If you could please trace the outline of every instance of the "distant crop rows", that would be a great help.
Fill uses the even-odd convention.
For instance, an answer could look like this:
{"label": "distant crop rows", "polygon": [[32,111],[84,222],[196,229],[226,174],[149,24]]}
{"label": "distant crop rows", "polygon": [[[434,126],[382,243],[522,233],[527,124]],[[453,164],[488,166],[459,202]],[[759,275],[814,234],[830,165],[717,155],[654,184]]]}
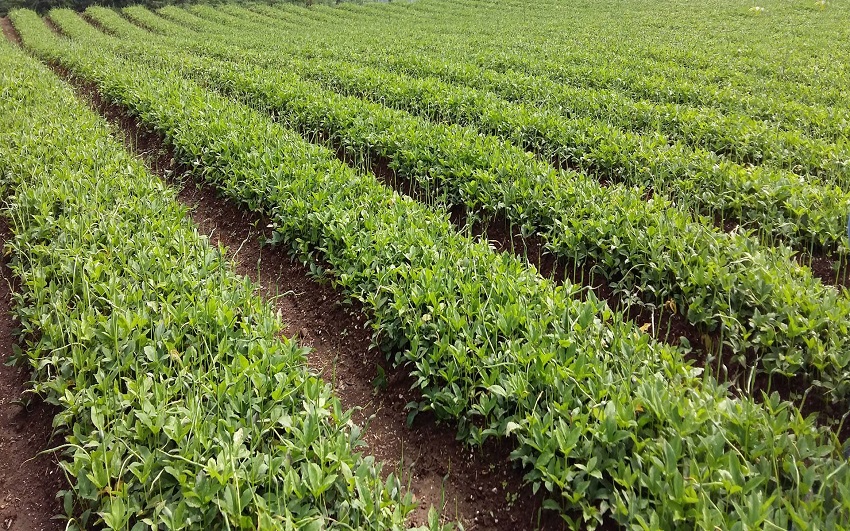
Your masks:
{"label": "distant crop rows", "polygon": [[[577,90],[559,104],[540,106],[562,87],[556,75],[541,84],[540,100],[507,92],[510,79],[536,80],[486,64],[452,67],[402,54],[371,60],[329,45],[319,54],[291,44],[349,16],[385,29],[425,16],[501,8],[500,3],[423,1],[419,4],[306,10],[293,7],[163,9],[158,15],[137,7],[118,12],[90,7],[85,19],[66,9],[49,13],[61,37],[32,12],[16,11],[11,17],[28,51],[86,83],[164,138],[178,163],[247,209],[269,217],[277,241],[326,276],[346,297],[361,302],[377,342],[397,364],[408,367],[422,399],[410,407],[457,423],[459,439],[478,446],[491,438],[508,439],[530,483],[550,494],[549,506],[576,527],[612,521],[645,528],[830,527],[850,520],[850,471],[837,436],[777,396],[733,396],[726,382],[686,359],[686,349],[657,341],[581,286],[544,279],[522,256],[498,252],[450,219],[447,209],[461,205],[480,221],[501,214],[525,235],[541,235],[554,255],[579,263],[591,262],[621,292],[682,313],[695,327],[720,333],[721,341],[755,374],[799,376],[828,400],[846,401],[850,360],[847,295],[798,266],[785,243],[842,257],[848,245],[842,238],[848,198],[836,169],[846,144],[787,126],[783,131],[729,114],[759,137],[743,149],[771,151],[785,141],[789,152],[751,167],[742,151],[712,153],[719,136],[699,144],[694,133],[653,104],[633,104],[650,118],[632,132],[627,95],[577,116],[564,105],[591,105],[592,92]],[[393,478],[382,484],[371,461],[349,453],[356,440],[334,435],[335,423],[322,423],[330,442],[311,437],[309,447],[338,445],[348,469],[357,469],[365,487],[341,471],[325,470],[319,449],[305,456],[299,485],[289,483],[290,462],[275,467],[293,489],[321,489],[300,506],[306,519],[337,518],[346,527],[382,528],[397,525],[409,508]],[[257,504],[262,491],[272,497],[277,487],[207,505],[176,486],[165,502],[203,516],[182,525],[204,527],[205,518],[226,518],[231,527],[255,528],[264,516],[294,525],[290,507]],[[98,513],[99,522],[111,527],[169,514],[145,500],[146,484],[131,467],[136,497],[108,496],[103,505],[132,507],[120,521]],[[393,190],[366,170],[340,161],[338,151],[381,160],[420,190],[415,199]],[[89,489],[87,470],[71,468],[82,503],[98,503],[104,488]],[[715,227],[715,213],[763,226],[753,234]],[[276,50],[259,29],[272,28],[294,39]],[[318,380],[291,386],[290,400],[323,389]],[[91,164],[78,169],[79,178],[94,187],[101,169]],[[273,356],[243,343],[247,366]],[[306,29],[274,24],[265,15],[298,18]],[[260,446],[240,454],[248,463],[270,454]],[[321,395],[329,416],[347,418],[327,395]],[[62,152],[31,137],[51,161]],[[695,110],[707,121],[725,119],[725,112]],[[75,111],[51,115],[49,124],[74,120]],[[88,159],[128,157],[118,147]],[[272,407],[277,397],[270,390],[255,397]],[[623,110],[620,126],[601,117]],[[266,380],[283,369],[262,366]],[[98,133],[79,132],[102,148]],[[25,167],[5,173],[30,176]],[[207,367],[201,357],[191,370]]]}
{"label": "distant crop rows", "polygon": [[[414,69],[420,77],[314,57],[303,60],[290,58],[276,51],[269,52],[270,44],[260,37],[256,27],[245,26],[246,31],[237,31],[235,24],[221,25],[190,19],[183,15],[181,26],[195,27],[207,34],[223,30],[228,42],[239,42],[250,49],[263,50],[258,56],[242,54],[246,59],[289,70],[318,81],[336,91],[369,99],[388,106],[407,110],[434,120],[473,125],[484,132],[504,137],[519,147],[561,162],[600,179],[644,186],[673,199],[677,204],[721,220],[728,219],[754,231],[766,241],[782,240],[804,250],[813,246],[830,251],[846,246],[846,213],[850,207],[850,194],[833,185],[810,180],[786,170],[763,166],[747,167],[711,152],[674,141],[661,134],[627,132],[611,125],[607,114],[604,120],[566,114],[583,114],[581,103],[566,110],[539,109],[539,102],[510,102],[483,90],[447,83],[429,75],[428,66]],[[829,165],[827,180],[841,180],[850,158],[850,151],[835,144],[825,144],[804,157]],[[786,155],[794,149],[785,143],[764,151]],[[196,11],[203,13],[212,8],[198,7]],[[178,16],[176,10],[166,12]]]}
{"label": "distant crop rows", "polygon": [[[386,66],[410,73],[431,75],[461,84],[492,90],[512,100],[535,103],[560,109],[572,116],[592,116],[614,121],[618,127],[650,131],[660,128],[666,134],[731,156],[742,162],[772,160],[780,165],[817,167],[832,160],[832,169],[846,169],[846,157],[828,155],[832,153],[846,153],[846,117],[843,122],[837,115],[843,111],[823,104],[841,101],[841,92],[830,98],[823,96],[840,89],[838,85],[821,82],[816,90],[791,82],[765,84],[763,77],[749,82],[770,94],[779,93],[783,98],[755,97],[750,86],[746,92],[732,91],[732,103],[749,105],[743,109],[727,108],[711,100],[692,104],[682,101],[666,101],[684,85],[675,75],[675,63],[666,62],[653,68],[653,60],[639,57],[640,49],[614,57],[616,46],[600,50],[558,47],[552,40],[553,32],[535,42],[535,46],[550,46],[552,50],[537,51],[533,48],[508,62],[504,50],[489,51],[497,40],[482,42],[463,35],[453,40],[426,30],[417,32],[417,25],[405,26],[406,32],[374,52],[366,53],[367,46],[375,43],[377,34],[355,31],[356,25],[336,25],[345,37],[319,31],[310,39],[304,37],[328,24],[363,15],[368,7],[345,6],[337,10],[325,10],[330,21],[291,9],[254,6],[253,10],[268,15],[262,18],[255,13],[247,20],[244,8],[227,6],[214,13],[201,7],[194,10],[213,20],[228,24],[276,25],[287,30],[291,38],[274,45],[285,50],[298,50],[302,53]],[[829,139],[838,142],[838,146],[818,140],[825,134],[824,124],[815,119],[803,132],[798,122],[808,114],[817,115],[834,126],[835,132]],[[651,77],[644,82],[660,83],[664,86],[640,97],[630,92],[638,82],[628,76]],[[725,79],[702,75],[695,80],[702,91],[709,92]],[[775,107],[805,101],[808,105],[798,104],[809,113],[797,108],[787,118]],[[392,16],[371,21],[391,33],[394,22]],[[594,77],[607,72],[618,75],[607,84],[594,83]],[[766,107],[763,118],[754,116],[751,106],[758,103]],[[555,74],[569,67],[581,72],[571,77]],[[701,69],[678,66],[680,70],[692,77]],[[440,45],[440,55],[419,52]],[[180,16],[178,11],[165,11],[171,16]],[[579,69],[576,55],[584,57]],[[475,43],[476,50],[468,50],[470,41]],[[451,45],[455,43],[463,47],[457,50]]]}
{"label": "distant crop rows", "polygon": [[[812,44],[800,47],[800,53],[788,57],[794,46],[755,46],[752,39],[738,50],[723,41],[733,24],[728,15],[713,21],[716,33],[695,32],[690,36],[696,48],[678,55],[670,47],[683,37],[683,28],[708,26],[695,5],[678,11],[676,17],[685,17],[693,11],[692,20],[680,19],[681,25],[665,33],[664,24],[650,32],[631,32],[626,19],[623,24],[601,22],[596,7],[585,9],[572,5],[549,4],[541,10],[511,9],[501,3],[486,8],[478,1],[463,9],[453,1],[436,10],[398,4],[382,9],[372,6],[344,6],[338,10],[316,8],[318,13],[307,16],[296,8],[252,6],[252,10],[289,22],[297,36],[307,36],[311,29],[334,27],[335,32],[316,32],[313,39],[295,41],[314,49],[339,46],[347,37],[379,46],[380,52],[365,54],[366,47],[350,46],[362,57],[412,57],[439,47],[440,55],[465,65],[483,66],[501,72],[519,72],[572,85],[619,91],[634,99],[737,111],[760,120],[776,121],[790,128],[801,127],[815,137],[847,138],[848,110],[832,106],[846,98],[846,65],[839,59],[846,50],[834,33],[844,32],[836,18],[819,36],[814,29],[831,19],[830,12],[805,16],[812,30],[804,36],[808,40],[818,37],[817,61],[810,60]],[[358,24],[340,24],[350,19],[379,27],[385,33],[357,31]],[[599,45],[600,38],[584,25],[599,26],[605,31],[618,33],[604,39],[604,46]],[[793,39],[780,24],[767,34],[785,40]],[[656,35],[663,44],[655,49],[645,43]],[[574,26],[565,28],[564,15],[568,14]],[[623,9],[619,16],[626,18],[635,14]],[[717,50],[710,49],[714,35],[720,38],[715,42]],[[740,26],[760,26],[749,20]],[[238,9],[231,6],[222,10],[231,13]],[[382,39],[389,33],[394,39]],[[218,20],[229,20],[220,14]]]}

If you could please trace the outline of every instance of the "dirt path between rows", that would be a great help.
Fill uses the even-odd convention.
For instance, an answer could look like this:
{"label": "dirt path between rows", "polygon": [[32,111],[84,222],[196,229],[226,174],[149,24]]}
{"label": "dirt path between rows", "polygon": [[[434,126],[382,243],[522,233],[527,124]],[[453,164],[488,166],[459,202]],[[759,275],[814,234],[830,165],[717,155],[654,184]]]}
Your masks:
{"label": "dirt path between rows", "polygon": [[[43,531],[63,529],[60,521],[52,519],[53,515],[63,514],[62,507],[55,495],[68,486],[53,453],[40,453],[58,445],[57,441],[51,439],[54,408],[42,402],[35,396],[28,393],[30,376],[28,368],[11,367],[6,364],[16,341],[14,333],[17,326],[12,314],[12,289],[14,279],[4,255],[0,267],[2,274],[0,281],[0,529]],[[5,218],[0,218],[0,249],[4,246],[10,235]]]}
{"label": "dirt path between rows", "polygon": [[[14,277],[8,268],[5,253],[0,258],[0,360],[0,529],[43,531],[59,530],[65,526],[53,516],[65,514],[57,497],[59,491],[69,487],[57,461],[58,455],[48,451],[60,443],[52,437],[52,421],[56,410],[27,391],[31,389],[29,368],[7,366],[16,342],[15,332],[17,325],[12,313],[12,287],[16,285]],[[7,17],[2,17],[0,23],[4,36],[13,43],[20,44],[19,38]],[[6,219],[0,216],[0,249],[4,248],[6,241],[11,237]]]}
{"label": "dirt path between rows", "polygon": [[[465,448],[455,440],[454,431],[448,425],[438,426],[426,414],[417,419],[412,428],[407,428],[405,404],[419,398],[409,391],[410,383],[404,372],[391,369],[377,349],[370,347],[371,335],[359,306],[345,307],[339,294],[328,284],[321,284],[311,279],[307,268],[291,260],[280,250],[263,246],[265,221],[244,213],[235,205],[217,198],[214,190],[189,180],[180,192],[179,200],[192,208],[191,216],[202,234],[209,235],[212,241],[226,246],[239,274],[250,277],[259,286],[263,297],[273,300],[286,327],[285,334],[310,347],[309,364],[334,386],[335,393],[346,408],[360,408],[354,420],[366,426],[364,437],[368,453],[385,463],[386,471],[401,472],[403,479],[420,504],[412,520],[415,525],[425,524],[429,507],[438,506],[445,520],[461,519],[466,529],[529,529],[535,508],[529,498],[509,504],[510,495],[522,494],[520,475],[512,470],[507,460],[507,449],[497,450],[501,464]],[[376,380],[380,381],[381,390],[374,388]]]}
{"label": "dirt path between rows", "polygon": [[10,41],[15,44],[20,45],[21,43],[20,38],[16,31],[12,25],[8,17],[2,17],[0,20],[0,26],[5,37]]}

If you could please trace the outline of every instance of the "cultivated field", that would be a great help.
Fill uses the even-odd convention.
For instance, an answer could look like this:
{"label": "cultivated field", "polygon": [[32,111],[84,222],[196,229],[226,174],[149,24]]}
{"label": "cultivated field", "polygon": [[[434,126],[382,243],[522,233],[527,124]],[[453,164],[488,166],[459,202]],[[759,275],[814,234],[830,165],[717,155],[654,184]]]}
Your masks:
{"label": "cultivated field", "polygon": [[44,484],[44,505],[64,515],[70,528],[157,529],[442,529],[627,528],[638,529],[850,529],[850,426],[850,265],[850,6],[845,2],[620,1],[418,0],[407,2],[302,7],[284,3],[178,7],[11,12],[0,45],[0,157],[12,306],[20,333],[12,358],[31,367],[37,400],[55,406],[39,418],[54,425],[55,460],[28,466],[61,467],[67,480]]}

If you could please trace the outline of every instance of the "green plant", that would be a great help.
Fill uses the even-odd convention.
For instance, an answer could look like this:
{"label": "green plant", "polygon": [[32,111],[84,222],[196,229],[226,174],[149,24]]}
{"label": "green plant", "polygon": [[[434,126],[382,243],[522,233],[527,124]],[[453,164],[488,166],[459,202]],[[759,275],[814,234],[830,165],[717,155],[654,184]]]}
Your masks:
{"label": "green plant", "polygon": [[[744,367],[756,359],[767,372],[788,375],[807,374],[833,396],[842,397],[850,385],[850,359],[844,315],[850,312],[850,301],[797,265],[787,249],[765,247],[744,234],[726,234],[661,199],[645,200],[644,191],[616,185],[600,186],[592,177],[556,171],[510,144],[467,128],[434,124],[401,111],[330,92],[295,75],[243,64],[174,53],[173,48],[195,47],[209,55],[223,54],[255,64],[263,59],[190,38],[170,40],[157,49],[146,32],[134,27],[109,10],[91,9],[88,14],[121,38],[108,39],[70,13],[54,13],[55,20],[74,38],[91,38],[125,56],[144,59],[154,65],[182,70],[189,76],[271,113],[281,122],[300,131],[307,138],[320,137],[351,154],[372,156],[389,161],[398,175],[417,183],[425,200],[444,208],[463,206],[473,215],[485,219],[500,213],[523,235],[538,234],[548,241],[549,250],[564,260],[582,263],[591,262],[623,298],[677,310],[702,331],[718,333],[721,342],[736,352]],[[393,79],[386,78],[382,90],[393,91]]]}

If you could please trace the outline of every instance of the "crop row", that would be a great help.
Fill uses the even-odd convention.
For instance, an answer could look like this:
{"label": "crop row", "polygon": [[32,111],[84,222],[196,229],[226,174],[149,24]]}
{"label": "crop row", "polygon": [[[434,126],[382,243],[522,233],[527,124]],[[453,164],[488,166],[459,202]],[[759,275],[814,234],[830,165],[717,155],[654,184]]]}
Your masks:
{"label": "crop row", "polygon": [[730,527],[770,524],[786,528],[798,521],[821,527],[848,520],[850,471],[834,436],[801,418],[792,406],[770,397],[763,405],[729,396],[726,388],[684,362],[680,351],[656,343],[592,297],[580,302],[573,291],[540,278],[519,260],[455,232],[447,218],[381,186],[373,177],[358,173],[338,161],[332,151],[309,143],[250,108],[224,99],[168,71],[113,57],[89,41],[65,41],[52,34],[33,13],[17,12],[13,18],[27,46],[45,60],[57,61],[76,75],[98,84],[102,95],[130,110],[169,140],[179,161],[248,207],[266,212],[275,221],[278,238],[291,245],[302,258],[321,256],[335,285],[368,308],[379,343],[410,368],[424,399],[420,407],[459,421],[461,438],[478,443],[491,435],[515,440],[514,458],[530,468],[528,480],[557,494],[557,503],[579,511],[589,527],[606,517],[648,527]]}
{"label": "crop row", "polygon": [[786,250],[763,247],[747,235],[725,233],[691,220],[690,215],[657,198],[646,202],[640,191],[614,185],[604,187],[586,176],[557,171],[497,138],[482,136],[472,129],[436,124],[378,104],[330,92],[288,73],[197,57],[173,51],[200,46],[197,41],[176,39],[158,44],[148,32],[136,28],[108,9],[90,8],[87,14],[120,38],[107,39],[75,16],[56,16],[56,21],[69,34],[101,48],[148,60],[162,68],[183,71],[272,114],[311,138],[321,136],[355,155],[364,153],[387,160],[400,176],[415,181],[428,196],[446,206],[463,205],[484,218],[502,214],[525,234],[537,233],[547,240],[554,255],[579,263],[592,261],[617,290],[658,305],[673,305],[693,324],[708,330],[722,330],[723,339],[749,365],[756,359],[769,372],[808,375],[837,396],[845,395],[850,385],[850,347],[846,342],[847,324],[843,316],[850,312],[850,300],[812,277],[809,271],[795,264]]}
{"label": "crop row", "polygon": [[[522,31],[512,39],[523,46],[521,52],[507,50],[500,40],[489,39],[494,46],[485,46],[478,54],[495,53],[500,68],[533,64],[539,59],[548,65],[538,64],[542,75],[568,73],[567,82],[580,82],[583,74],[591,74],[586,83],[602,88],[620,87],[655,101],[690,103],[725,108],[753,107],[782,109],[785,102],[801,102],[803,108],[826,110],[846,99],[847,91],[841,82],[846,79],[847,71],[843,64],[841,47],[829,45],[843,29],[837,13],[802,13],[792,8],[783,15],[808,25],[797,40],[780,25],[771,27],[746,22],[733,30],[727,3],[714,1],[708,8],[727,11],[709,21],[692,6],[677,10],[676,17],[691,18],[691,27],[700,28],[707,34],[736,34],[737,46],[728,40],[714,41],[720,45],[710,49],[711,39],[699,38],[689,44],[690,57],[699,58],[700,66],[695,68],[693,62],[672,60],[671,43],[681,39],[684,32],[678,27],[669,32],[642,33],[638,28],[619,25],[606,25],[618,36],[602,41],[609,45],[601,48],[599,36],[589,32],[557,32],[564,27],[563,21],[551,15],[564,7],[542,6],[536,19],[522,25]],[[504,17],[504,23],[514,25],[522,19],[520,12]],[[657,33],[659,37],[650,58],[642,52],[651,49],[648,41]],[[759,65],[758,73],[752,76],[743,71],[747,63]],[[632,23],[652,26],[654,31],[658,25],[645,18]],[[598,22],[598,12],[588,11],[590,25]],[[623,19],[629,17],[634,11],[627,8],[621,11]],[[648,16],[657,18],[669,13],[656,11]],[[797,80],[795,74],[809,72],[804,80]],[[551,39],[542,38],[552,34],[564,37]],[[491,31],[498,31],[498,25],[490,23]],[[761,45],[768,39],[774,41],[766,47]],[[817,59],[812,60],[812,50],[817,52]],[[559,66],[547,72],[546,66]]]}
{"label": "crop row", "polygon": [[[364,52],[377,47],[392,55],[407,57],[418,55],[434,56],[430,50],[439,49],[442,57],[499,72],[525,74],[560,84],[621,93],[636,100],[717,109],[729,114],[738,114],[780,124],[786,129],[833,141],[846,138],[850,116],[840,105],[843,97],[835,96],[825,103],[819,96],[840,84],[795,88],[784,83],[765,86],[762,79],[739,89],[707,79],[690,79],[696,69],[680,67],[678,72],[668,61],[653,69],[647,60],[633,61],[634,49],[621,50],[617,41],[601,48],[592,36],[582,43],[581,32],[570,31],[570,37],[580,42],[561,43],[552,42],[552,36],[559,33],[559,28],[544,25],[545,37],[529,38],[528,33],[536,32],[534,24],[524,24],[519,35],[507,34],[524,18],[476,17],[473,24],[493,27],[495,33],[482,36],[465,34],[443,24],[452,17],[439,17],[439,22],[423,20],[419,16],[395,21],[387,12],[394,8],[387,7],[361,18],[357,13],[365,9],[353,6],[308,10],[285,6],[251,6],[252,10],[286,20],[296,28],[288,40],[312,33],[323,43],[320,35],[344,32],[346,27],[358,28],[360,37],[353,33],[352,48]],[[473,23],[468,16],[459,16],[454,26]],[[512,50],[498,43],[504,41],[509,43],[521,40]],[[168,8],[162,13],[170,17],[180,10]],[[816,61],[822,73],[830,62]],[[403,33],[397,31],[400,26],[406,28]],[[328,38],[327,45],[336,46],[332,41]],[[714,71],[728,72],[728,68]],[[324,15],[336,12],[335,16]]]}
{"label": "crop row", "polygon": [[[609,56],[622,55],[629,45],[635,53],[620,59],[625,67],[634,66],[636,58],[654,74],[670,71],[692,82],[709,82],[729,86],[747,93],[760,86],[774,90],[786,85],[799,90],[798,98],[832,104],[846,97],[846,88],[837,83],[846,78],[849,69],[840,58],[847,53],[846,38],[850,33],[841,23],[842,15],[824,4],[792,5],[768,0],[760,4],[772,13],[767,20],[752,15],[741,16],[748,7],[726,2],[707,2],[699,5],[685,4],[662,10],[630,5],[619,11],[621,19],[605,24],[594,6],[582,11],[556,1],[535,3],[534,10],[510,0],[494,2],[468,2],[461,0],[451,3],[452,8],[465,7],[465,12],[454,9],[454,13],[470,16],[482,11],[491,16],[507,13],[503,20],[523,21],[528,34],[523,34],[524,43],[534,42],[547,32],[565,25],[561,17],[572,15],[584,22],[602,24],[611,32]],[[574,35],[555,34],[538,48],[545,51],[546,45],[576,42]],[[783,22],[789,19],[806,26],[802,31],[789,33]],[[672,24],[658,24],[659,18],[664,15],[677,21]],[[701,28],[701,33],[685,34],[681,28]],[[433,0],[425,3],[438,9],[446,2]],[[650,34],[640,33],[639,28],[648,26],[655,30]],[[833,39],[841,39],[841,43],[827,48]],[[579,35],[579,43],[588,43],[587,38]],[[782,36],[782,41],[761,39]],[[817,51],[815,62],[811,52]]]}
{"label": "crop row", "polygon": [[[745,96],[759,90],[807,103],[832,105],[846,97],[846,89],[834,83],[847,75],[841,64],[818,60],[814,69],[809,57],[795,55],[789,46],[755,50],[750,44],[746,58],[740,54],[728,63],[723,62],[725,50],[709,49],[707,39],[700,39],[700,46],[685,57],[673,59],[670,34],[660,30],[652,35],[641,35],[636,39],[634,29],[612,26],[612,30],[622,30],[622,39],[612,38],[605,49],[593,45],[598,36],[586,31],[562,32],[564,21],[552,16],[564,6],[535,4],[542,9],[512,11],[503,1],[482,9],[480,4],[470,8],[462,3],[427,0],[416,4],[362,5],[347,3],[335,7],[323,6],[307,9],[290,4],[246,6],[255,13],[262,13],[322,32],[330,25],[343,30],[352,26],[363,28],[362,34],[371,33],[373,45],[384,35],[378,31],[386,29],[393,32],[404,26],[403,41],[384,42],[382,48],[389,46],[396,51],[423,51],[433,44],[434,34],[447,39],[441,49],[457,59],[466,55],[480,60],[486,56],[498,63],[508,57],[521,56],[525,61],[544,58],[583,67],[602,62],[627,70],[635,70],[643,78],[666,76],[685,85]],[[569,14],[597,23],[598,9],[571,10]],[[765,63],[765,59],[783,62],[782,76]],[[827,41],[828,37],[811,31],[804,35],[802,39]],[[746,63],[758,65],[757,72],[746,72]],[[217,18],[227,23],[229,6]],[[623,9],[622,16],[634,15],[634,10]],[[826,52],[841,56],[837,48]],[[653,37],[662,42],[654,43],[646,37]],[[688,14],[697,10],[689,9],[679,14]],[[729,20],[726,16],[721,22],[728,26]]]}
{"label": "crop row", "polygon": [[12,194],[7,213],[13,233],[11,267],[22,283],[15,305],[27,343],[25,355],[37,377],[36,391],[61,408],[54,423],[66,436],[63,466],[78,504],[65,507],[77,527],[141,528],[322,529],[335,522],[362,529],[401,528],[411,507],[392,474],[385,482],[373,460],[355,454],[360,434],[327,385],[306,371],[304,349],[279,335],[280,327],[271,308],[255,296],[251,284],[232,273],[226,258],[190,225],[174,194],[110,137],[108,126],[74,97],[47,69],[4,42],[0,43],[0,126],[0,172]]}
{"label": "crop row", "polygon": [[[358,23],[390,25],[419,25],[411,28],[414,32],[439,28],[451,34],[460,33],[464,27],[469,27],[468,37],[483,37],[486,51],[500,51],[506,48],[505,44],[523,43],[523,51],[538,55],[555,46],[565,53],[565,59],[574,62],[591,55],[599,57],[600,50],[564,47],[568,44],[588,44],[587,37],[581,34],[551,34],[553,30],[565,24],[552,14],[562,11],[563,5],[535,3],[535,9],[517,9],[508,2],[486,3],[445,2],[428,0],[414,5],[395,4],[387,6],[375,6],[350,4],[336,7],[320,6],[307,10],[291,5],[276,5],[266,11],[266,6],[249,6],[253,10],[262,10],[286,17],[304,17],[311,24],[339,23],[341,18],[352,19]],[[660,57],[657,49],[649,39],[643,39],[630,56],[621,56],[623,43],[614,41],[611,49],[602,51],[605,58],[617,61],[617,65],[626,68],[641,64],[649,73],[668,72],[677,78],[695,81],[718,83],[725,82],[747,89],[757,82],[764,82],[764,75],[771,72],[763,67],[755,77],[748,72],[731,71],[720,65],[704,62],[698,67],[681,64],[670,56]],[[841,92],[839,87],[833,87],[825,93],[805,95],[822,100]],[[593,11],[572,8],[570,13],[580,19],[595,15]],[[497,36],[504,35],[508,40],[499,41],[492,38]],[[544,41],[538,39],[548,33],[549,38]],[[468,26],[471,21],[479,24],[473,27]],[[664,27],[658,29],[660,34],[664,33]]]}
{"label": "crop row", "polygon": [[[602,21],[596,5],[568,6],[556,1],[535,3],[533,10],[528,5],[507,0],[493,2],[428,0],[413,5],[371,6],[372,15],[386,19],[424,22],[428,24],[447,23],[448,27],[461,27],[471,18],[488,23],[476,31],[497,32],[499,24],[509,23],[522,29],[514,38],[525,45],[525,51],[537,53],[554,45],[587,44],[600,37],[589,32],[546,33],[567,26],[562,16],[573,15],[580,30],[582,23],[593,23],[598,30],[601,26],[610,31],[610,49],[604,51],[625,67],[634,66],[638,60],[653,74],[668,72],[691,81],[718,83],[748,91],[760,83],[784,82],[795,88],[827,89],[821,93],[804,91],[802,97],[816,101],[833,102],[847,91],[843,86],[829,86],[848,72],[844,63],[817,64],[838,57],[848,49],[844,43],[820,52],[817,63],[813,63],[806,46],[827,44],[831,38],[849,34],[835,19],[835,13],[811,6],[794,6],[790,8],[767,0],[767,9],[779,12],[781,17],[791,15],[808,24],[807,31],[784,35],[782,46],[751,39],[748,33],[754,30],[766,36],[778,33],[785,29],[781,24],[777,27],[768,20],[729,16],[742,6],[720,2],[707,2],[698,6],[688,5],[682,10],[678,5],[662,11],[629,5],[618,11],[624,20]],[[314,11],[323,15],[346,10],[360,16],[371,10],[368,6],[351,3],[332,10],[323,6]],[[600,51],[566,48],[568,60]],[[713,33],[703,35],[683,35],[682,27],[697,27]],[[657,24],[660,13],[677,18],[678,24]],[[637,27],[651,25],[655,31],[649,35],[636,32]],[[783,70],[773,69],[769,61],[781,62]],[[623,57],[623,49],[630,46],[633,53]],[[489,43],[505,48],[503,41]],[[543,34],[551,37],[543,41],[539,40]],[[737,46],[736,53],[730,55],[730,49]]]}
{"label": "crop row", "polygon": [[[700,150],[695,151],[680,143],[671,144],[661,135],[641,135],[624,132],[601,121],[568,118],[556,112],[507,101],[488,92],[454,86],[435,79],[417,79],[401,74],[335,61],[286,57],[276,52],[260,32],[245,32],[219,25],[220,34],[230,43],[235,42],[248,49],[240,54],[224,54],[233,59],[297,72],[339,92],[354,95],[438,121],[473,125],[483,132],[500,136],[524,148],[570,165],[603,179],[650,187],[658,193],[668,195],[678,204],[689,207],[702,214],[735,220],[744,227],[756,230],[766,242],[779,238],[798,249],[817,247],[831,251],[846,247],[846,216],[850,208],[850,194],[834,186],[810,182],[794,173],[762,167],[747,168],[725,160],[712,153]],[[213,54],[221,48],[206,46]],[[202,35],[209,35],[211,30],[207,27]],[[208,39],[195,39],[206,45]]]}
{"label": "crop row", "polygon": [[[256,31],[258,25],[285,33],[288,38],[275,48],[284,48],[288,53],[308,57],[315,56],[349,63],[353,61],[423,78],[434,76],[447,82],[493,92],[510,101],[549,108],[569,118],[587,118],[604,121],[621,129],[650,133],[658,131],[674,142],[680,141],[690,146],[697,146],[744,164],[766,164],[815,175],[846,185],[850,176],[850,145],[845,139],[834,143],[803,135],[798,131],[785,131],[770,123],[753,119],[741,113],[725,114],[714,108],[684,106],[635,100],[621,93],[560,84],[548,79],[515,72],[494,72],[466,62],[416,53],[383,52],[351,46],[351,41],[358,36],[353,32],[341,40],[335,30],[334,37],[303,28],[293,23],[283,23],[251,12],[241,6],[231,5],[218,9],[202,6],[192,9],[198,15],[226,25],[231,30]],[[312,37],[307,43],[292,37],[308,31]],[[345,25],[353,30],[357,26]]]}

